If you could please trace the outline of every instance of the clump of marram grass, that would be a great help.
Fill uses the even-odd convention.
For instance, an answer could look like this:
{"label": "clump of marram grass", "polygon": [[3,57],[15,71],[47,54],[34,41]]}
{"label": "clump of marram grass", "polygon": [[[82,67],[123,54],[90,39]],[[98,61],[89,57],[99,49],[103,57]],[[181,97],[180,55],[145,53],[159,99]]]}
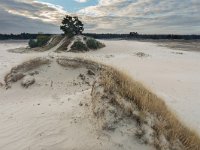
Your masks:
{"label": "clump of marram grass", "polygon": [[106,46],[102,43],[93,38],[88,38],[90,39],[86,39],[86,43],[88,48],[91,49],[95,49],[93,50],[99,49],[104,47]]}
{"label": "clump of marram grass", "polygon": [[78,68],[82,67],[86,67],[87,69],[91,69],[91,70],[96,72],[101,70],[103,66],[102,64],[95,62],[91,60],[88,60],[80,58],[76,57],[78,58],[68,58],[63,57],[59,58],[56,60],[58,64],[64,67]]}
{"label": "clump of marram grass", "polygon": [[[101,83],[107,92],[108,91],[115,91],[121,95],[123,97],[129,100],[137,106],[139,111],[144,112],[153,116],[156,118],[156,121],[152,128],[156,134],[158,138],[162,136],[164,136],[169,143],[170,147],[170,149],[173,149],[173,146],[178,144],[180,149],[182,149],[182,147],[187,150],[199,150],[200,148],[200,137],[193,131],[182,124],[172,112],[168,109],[163,100],[158,97],[150,91],[147,89],[141,84],[137,82],[132,80],[129,76],[112,68],[108,68],[110,69],[105,69],[101,76]],[[162,148],[159,142],[155,140],[154,142],[154,146],[158,149]],[[139,118],[140,121],[143,118]]]}
{"label": "clump of marram grass", "polygon": [[12,68],[11,71],[12,72],[25,72],[36,68],[43,65],[51,63],[50,62],[50,60],[46,58],[34,58],[36,59],[32,59],[21,64],[17,66]]}
{"label": "clump of marram grass", "polygon": [[17,66],[12,68],[10,72],[4,77],[4,83],[5,81],[6,85],[10,83],[8,82],[16,82],[24,77],[24,74],[22,74],[28,71],[32,70],[43,65],[51,63],[50,62],[50,60],[45,58],[36,58],[31,60],[30,60],[23,63]]}

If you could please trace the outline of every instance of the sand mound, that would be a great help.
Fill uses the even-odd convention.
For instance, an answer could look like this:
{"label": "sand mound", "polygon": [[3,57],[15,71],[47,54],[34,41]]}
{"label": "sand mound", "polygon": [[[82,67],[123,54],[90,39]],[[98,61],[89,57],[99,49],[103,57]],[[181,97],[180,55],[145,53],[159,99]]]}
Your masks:
{"label": "sand mound", "polygon": [[79,36],[74,36],[73,38],[69,38],[65,37],[64,40],[64,42],[58,47],[56,51],[60,51],[73,52],[84,52],[86,51],[99,49],[105,47],[105,45],[96,40],[92,38],[87,37],[82,35],[77,35]]}
{"label": "sand mound", "polygon": [[67,37],[65,37],[65,39],[63,43],[58,47],[57,51],[67,51],[67,52],[71,51],[71,46],[75,43],[73,42],[80,41],[84,42],[83,37],[84,36],[76,36],[70,39]]}
{"label": "sand mound", "polygon": [[24,63],[13,68],[5,78],[6,87],[10,87],[8,90],[0,89],[0,114],[2,114],[0,124],[2,127],[0,130],[1,135],[6,138],[0,138],[0,149],[4,150],[23,149],[104,149],[155,149],[178,149],[199,149],[199,141],[198,136],[182,125],[167,108],[164,102],[155,95],[150,92],[138,83],[134,82],[124,75],[110,67],[105,66],[88,60],[64,58],[63,57],[55,59],[37,58]]}
{"label": "sand mound", "polygon": [[24,63],[17,66],[11,69],[11,70],[4,78],[5,83],[7,87],[9,87],[11,83],[16,82],[19,80],[21,80],[25,75],[25,73],[46,64],[49,64],[50,62],[50,60],[45,58],[38,58],[25,62]]}
{"label": "sand mound", "polygon": [[29,48],[28,46],[26,47],[22,47],[13,49],[9,49],[8,51],[14,53],[28,53],[35,52],[39,52],[50,51],[48,50],[54,51],[58,49],[59,46],[63,44],[63,39],[65,38],[61,35],[55,35],[51,37],[49,41],[48,41],[46,45],[42,46],[43,47]]}
{"label": "sand mound", "polygon": [[71,38],[69,38],[66,36],[59,35],[55,35],[50,38],[50,39],[47,43],[47,44],[41,47],[31,48],[27,47],[23,48],[19,48],[7,50],[10,52],[15,53],[23,53],[40,52],[46,52],[44,51],[53,52],[58,52],[62,51],[69,52],[84,52],[86,51],[99,49],[104,47],[106,46],[102,43],[92,38],[87,37],[82,35],[75,36]]}
{"label": "sand mound", "polygon": [[[104,69],[99,78],[94,84],[92,91],[92,96],[93,112],[97,119],[98,125],[102,128],[108,130],[113,130],[118,129],[120,124],[122,120],[126,119],[133,122],[132,124],[132,128],[135,128],[135,131],[131,131],[133,136],[134,135],[138,138],[140,142],[153,146],[157,149],[165,150],[166,149],[175,149],[180,150],[185,149],[189,150],[191,149],[195,150],[199,150],[200,144],[200,137],[196,133],[192,131],[179,121],[176,117],[168,108],[165,104],[164,101],[147,89],[141,84],[135,81],[132,81],[127,75],[117,71],[109,66],[108,68]],[[126,121],[123,121],[123,125],[127,125]]]}
{"label": "sand mound", "polygon": [[173,145],[170,145],[170,144],[167,140],[164,135],[157,135],[156,131],[152,128],[157,120],[155,116],[148,114],[150,113],[140,111],[137,106],[130,102],[131,101],[127,98],[123,97],[116,91],[115,90],[111,91],[106,90],[104,86],[102,86],[101,81],[99,82],[95,82],[92,92],[92,96],[93,102],[92,100],[93,111],[94,115],[97,120],[97,126],[104,130],[110,130],[114,132],[121,130],[121,133],[128,139],[133,138],[133,136],[135,136],[135,140],[141,143],[150,145],[154,147],[154,146],[158,149],[164,150],[167,149],[175,149],[179,150],[183,149],[183,146],[178,142],[174,141]]}
{"label": "sand mound", "polygon": [[[125,136],[121,133],[126,133],[130,126],[119,128],[119,131],[113,132],[105,131],[97,127],[92,111],[93,106],[91,104],[92,97],[91,96],[92,85],[99,75],[102,65],[94,64],[88,61],[82,61],[79,59],[67,59],[63,58],[55,59],[38,58],[24,63],[13,68],[5,78],[5,82],[10,88],[6,90],[5,88],[0,89],[0,112],[1,116],[0,123],[0,131],[1,135],[0,140],[0,149],[3,150],[26,149],[46,149],[53,150],[57,149],[61,150],[68,149],[115,149],[119,150],[124,149],[152,149],[144,145],[139,144],[136,140],[133,140],[132,135]],[[23,82],[28,83],[27,88],[24,88]],[[17,74],[21,74],[18,78]],[[15,76],[17,79],[13,80]]]}

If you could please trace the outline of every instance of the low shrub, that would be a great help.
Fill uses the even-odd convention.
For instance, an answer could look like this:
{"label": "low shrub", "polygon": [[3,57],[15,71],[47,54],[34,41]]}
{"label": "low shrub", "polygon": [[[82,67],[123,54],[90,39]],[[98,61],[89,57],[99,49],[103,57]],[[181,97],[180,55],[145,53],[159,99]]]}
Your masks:
{"label": "low shrub", "polygon": [[36,39],[34,40],[35,39],[30,39],[29,43],[29,47],[32,48],[45,46],[50,39],[50,37],[45,35],[38,35]]}
{"label": "low shrub", "polygon": [[72,50],[83,51],[87,51],[88,49],[86,45],[86,43],[85,45],[82,41],[78,40],[79,41],[75,41],[71,47]]}
{"label": "low shrub", "polygon": [[32,48],[38,47],[37,41],[33,39],[30,39],[28,45],[29,43],[29,47]]}
{"label": "low shrub", "polygon": [[91,49],[97,49],[105,47],[106,46],[102,43],[92,38],[88,38],[90,39],[87,39],[86,43],[88,48]]}
{"label": "low shrub", "polygon": [[46,45],[50,39],[50,37],[48,36],[43,35],[39,35],[37,38],[37,42],[39,47],[42,46]]}

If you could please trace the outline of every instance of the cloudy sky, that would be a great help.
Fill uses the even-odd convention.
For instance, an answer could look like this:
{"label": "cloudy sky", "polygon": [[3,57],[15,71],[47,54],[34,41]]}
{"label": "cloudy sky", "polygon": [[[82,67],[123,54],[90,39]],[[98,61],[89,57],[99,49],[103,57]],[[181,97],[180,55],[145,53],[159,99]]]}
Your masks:
{"label": "cloudy sky", "polygon": [[19,33],[24,32],[35,33],[39,32],[52,33],[60,33],[59,28],[60,23],[64,15],[68,14],[71,15],[77,15],[85,23],[85,32],[108,33],[128,33],[131,31],[136,31],[140,33],[154,34],[154,33],[158,34],[162,33],[165,34],[169,33],[180,34],[200,34],[200,0],[0,0],[0,33]]}

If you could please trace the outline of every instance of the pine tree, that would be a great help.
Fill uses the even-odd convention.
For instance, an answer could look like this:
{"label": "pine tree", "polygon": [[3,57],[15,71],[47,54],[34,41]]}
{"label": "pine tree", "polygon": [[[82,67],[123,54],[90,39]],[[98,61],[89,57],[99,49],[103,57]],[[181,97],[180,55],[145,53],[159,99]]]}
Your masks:
{"label": "pine tree", "polygon": [[77,18],[79,17],[74,16],[76,17],[72,17],[68,15],[66,15],[64,19],[62,21],[62,26],[61,24],[60,29],[64,32],[66,36],[71,37],[72,37],[76,35],[82,34],[82,33],[84,30],[83,23]]}

